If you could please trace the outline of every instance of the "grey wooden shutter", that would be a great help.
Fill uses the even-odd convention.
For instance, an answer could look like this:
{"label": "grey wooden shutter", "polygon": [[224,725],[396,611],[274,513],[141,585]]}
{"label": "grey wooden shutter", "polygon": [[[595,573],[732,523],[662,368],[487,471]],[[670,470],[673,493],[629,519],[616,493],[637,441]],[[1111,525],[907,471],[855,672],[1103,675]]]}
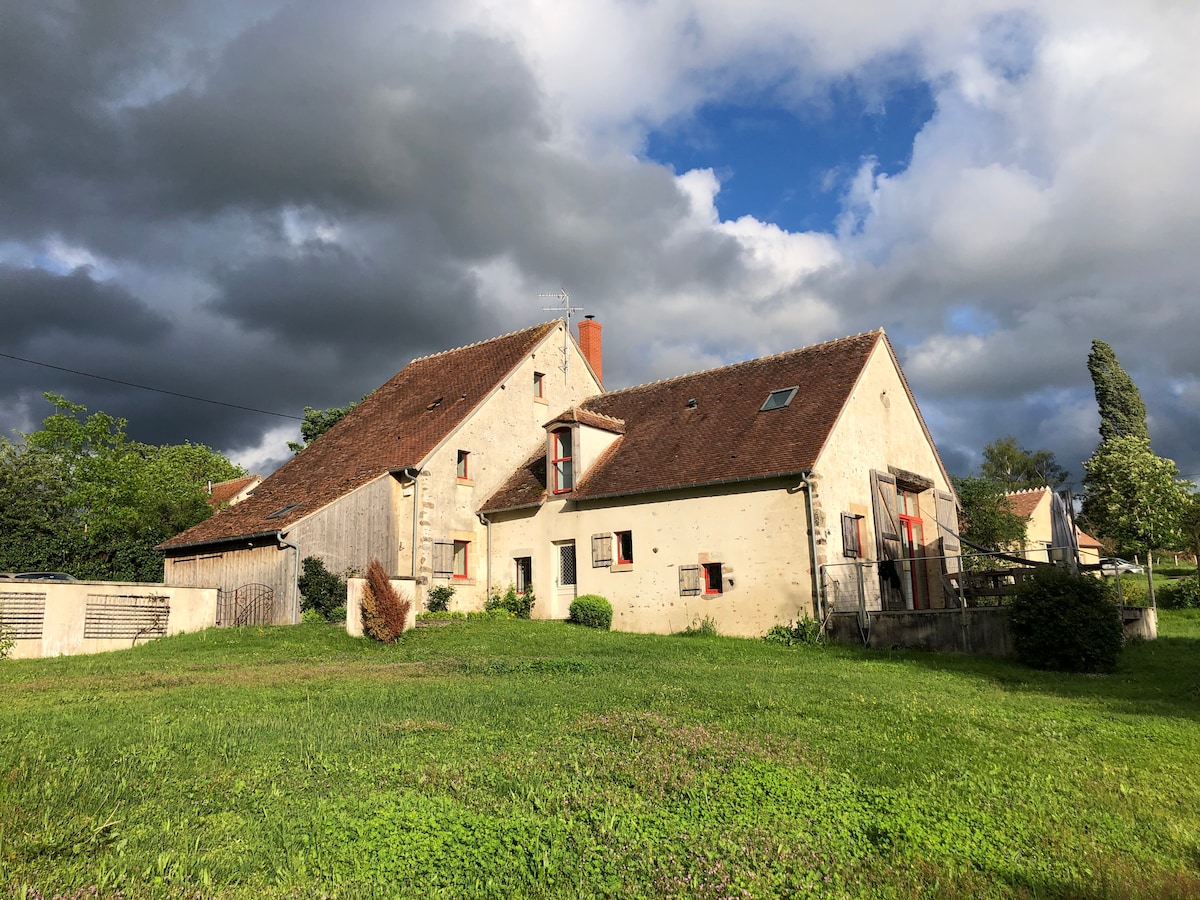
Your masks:
{"label": "grey wooden shutter", "polygon": [[960,555],[961,547],[958,532],[957,507],[952,494],[939,490],[935,492],[936,516],[941,544],[941,552],[944,557],[945,572],[952,573],[960,571],[961,565]]}
{"label": "grey wooden shutter", "polygon": [[858,516],[843,513],[841,517],[842,526],[843,552],[846,557],[857,557],[861,556],[861,550],[859,537]]}
{"label": "grey wooden shutter", "polygon": [[679,566],[679,591],[681,596],[692,596],[699,595],[701,590],[700,571],[700,565]]}
{"label": "grey wooden shutter", "polygon": [[433,577],[452,577],[454,570],[454,542],[435,542],[433,546]]}
{"label": "grey wooden shutter", "polygon": [[592,536],[591,540],[592,546],[592,563],[593,567],[602,567],[612,565],[613,560],[612,555],[612,538],[611,534],[597,534]]}
{"label": "grey wooden shutter", "polygon": [[897,560],[901,558],[902,552],[897,504],[897,490],[895,477],[890,474],[873,470],[871,474],[872,496],[878,560]]}

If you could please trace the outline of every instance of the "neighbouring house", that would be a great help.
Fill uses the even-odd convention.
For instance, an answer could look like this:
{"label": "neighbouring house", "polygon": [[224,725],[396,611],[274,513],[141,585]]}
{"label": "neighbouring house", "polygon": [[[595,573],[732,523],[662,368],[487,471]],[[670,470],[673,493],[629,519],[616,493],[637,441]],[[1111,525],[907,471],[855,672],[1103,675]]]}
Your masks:
{"label": "neighbouring house", "polygon": [[456,608],[479,608],[491,590],[535,591],[534,617],[565,618],[576,595],[598,592],[613,603],[615,629],[673,632],[707,617],[725,634],[759,635],[776,623],[823,614],[854,579],[869,570],[862,600],[871,609],[930,609],[950,604],[945,573],[957,570],[957,504],[953,488],[888,339],[882,330],[624,390],[603,392],[600,323],[587,320],[577,343],[561,320],[415,361],[261,485],[249,499],[165,543],[167,583],[232,586],[259,580],[284,593],[292,590],[294,566],[302,556],[320,555],[331,570],[362,569],[376,556],[393,576],[408,581],[419,604],[430,585],[454,585]]}
{"label": "neighbouring house", "polygon": [[[1100,543],[1094,538],[1074,526],[1063,499],[1047,486],[1007,493],[1006,497],[1009,508],[1026,523],[1026,539],[1019,552],[1026,558],[1035,561],[1058,561],[1071,554],[1074,549],[1078,548],[1078,563],[1085,565],[1098,564],[1102,551]],[[1074,535],[1074,548],[1071,542],[1072,531]]]}
{"label": "neighbouring house", "polygon": [[[482,342],[415,360],[357,405],[347,416],[265,480],[247,498],[163,543],[166,584],[205,586],[274,597],[275,622],[297,619],[296,579],[302,557],[320,556],[332,572],[364,571],[371,558],[378,558],[390,574],[410,580],[417,602],[431,583],[454,583],[464,604],[482,604],[486,587],[486,530],[476,513],[480,505],[543,440],[542,424],[555,412],[602,390],[599,378],[560,319]],[[599,332],[600,324],[590,320],[580,324],[585,336]]]}
{"label": "neighbouring house", "polygon": [[260,474],[251,474],[243,477],[210,484],[208,492],[208,501],[215,511],[230,506],[235,505],[247,499],[250,495],[264,480]]}

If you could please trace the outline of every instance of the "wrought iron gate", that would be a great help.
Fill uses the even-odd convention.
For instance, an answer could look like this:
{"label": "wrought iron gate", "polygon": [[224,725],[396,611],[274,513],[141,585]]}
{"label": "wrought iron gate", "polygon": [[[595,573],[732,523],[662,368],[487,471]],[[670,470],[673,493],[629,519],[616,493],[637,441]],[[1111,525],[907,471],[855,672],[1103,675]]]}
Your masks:
{"label": "wrought iron gate", "polygon": [[275,618],[274,591],[270,586],[259,583],[249,583],[232,590],[218,590],[216,621],[218,627],[274,624]]}

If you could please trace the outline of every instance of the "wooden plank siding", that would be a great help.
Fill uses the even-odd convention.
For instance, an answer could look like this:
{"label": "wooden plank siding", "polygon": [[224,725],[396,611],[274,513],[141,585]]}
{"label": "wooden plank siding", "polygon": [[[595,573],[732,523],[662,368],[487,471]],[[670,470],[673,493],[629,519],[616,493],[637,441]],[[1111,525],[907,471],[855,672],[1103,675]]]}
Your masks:
{"label": "wooden plank siding", "polygon": [[[323,559],[328,570],[340,575],[350,568],[363,573],[372,557],[378,557],[390,574],[397,574],[399,551],[403,526],[410,530],[411,509],[402,502],[400,485],[392,476],[386,475],[350,493],[288,529],[285,540],[299,547],[300,560],[312,555]],[[167,585],[210,587],[231,591],[249,583],[267,584],[275,593],[275,624],[290,624],[293,605],[296,552],[289,548],[280,551],[270,537],[258,537],[252,549],[245,541],[167,551],[164,580]]]}

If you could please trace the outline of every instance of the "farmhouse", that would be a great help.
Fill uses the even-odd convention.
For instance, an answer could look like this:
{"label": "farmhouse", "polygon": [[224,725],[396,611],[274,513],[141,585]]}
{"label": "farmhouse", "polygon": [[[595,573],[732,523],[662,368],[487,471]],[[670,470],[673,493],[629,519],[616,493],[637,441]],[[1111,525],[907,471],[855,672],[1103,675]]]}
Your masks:
{"label": "farmhouse", "polygon": [[775,623],[825,612],[840,569],[868,559],[877,561],[865,601],[871,608],[920,609],[946,606],[943,556],[956,556],[956,503],[950,481],[883,330],[628,389],[604,392],[599,322],[582,321],[578,342],[560,320],[412,362],[238,504],[165,543],[167,584],[217,585],[227,590],[261,581],[294,602],[279,618],[294,615],[295,567],[303,556],[321,556],[331,570],[362,569],[376,556],[393,576],[408,581],[419,604],[431,585],[453,584],[457,608],[480,608],[490,590],[534,590],[534,617],[564,618],[575,595],[599,592],[614,604],[613,628],[665,633],[709,617],[724,634],[758,635]]}
{"label": "farmhouse", "polygon": [[[1005,497],[1010,510],[1025,521],[1026,535],[1021,552],[1027,559],[1044,562],[1068,558],[1077,551],[1077,562],[1084,565],[1098,565],[1101,554],[1101,545],[1097,540],[1073,525],[1065,503],[1054,491],[1047,487],[1010,492]],[[1069,536],[1074,533],[1074,544]]]}

